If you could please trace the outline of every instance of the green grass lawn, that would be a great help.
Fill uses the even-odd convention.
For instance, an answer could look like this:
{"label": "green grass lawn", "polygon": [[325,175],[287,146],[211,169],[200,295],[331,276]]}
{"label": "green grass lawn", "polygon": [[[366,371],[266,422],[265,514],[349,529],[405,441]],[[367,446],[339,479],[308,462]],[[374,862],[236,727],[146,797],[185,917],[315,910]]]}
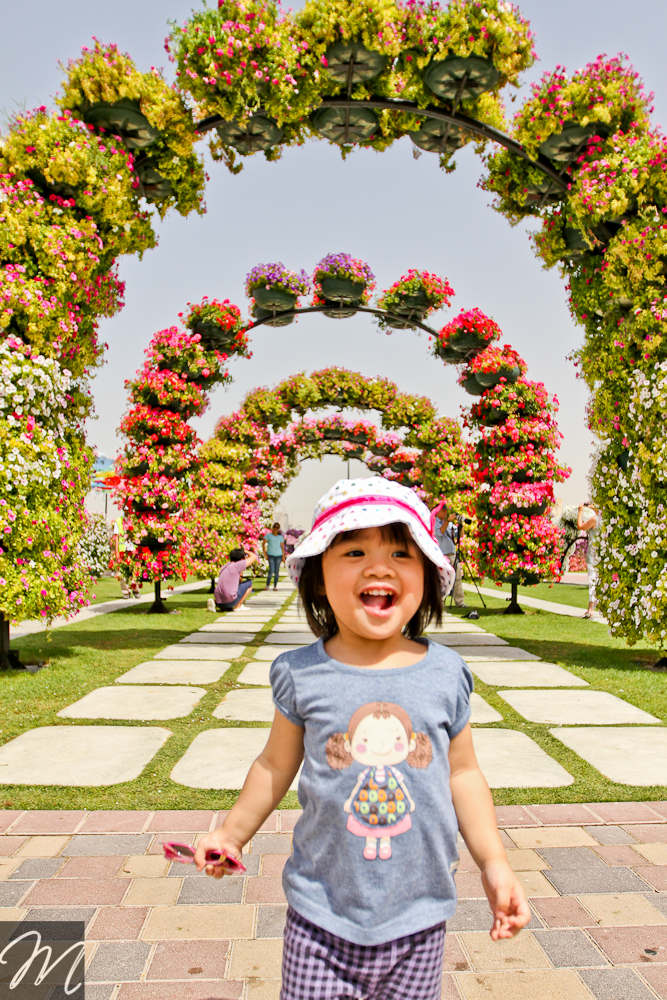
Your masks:
{"label": "green grass lawn", "polygon": [[[123,599],[119,581],[114,577],[102,577],[91,587],[90,596],[90,603],[94,605],[108,601]],[[145,595],[153,592],[153,585],[148,586],[146,583],[140,591],[140,595]],[[198,578],[189,576],[186,581],[177,581],[176,585],[185,582],[192,582]],[[169,590],[165,587],[163,596],[169,596]],[[134,599],[128,599],[128,604],[129,602]]]}
{"label": "green grass lawn", "polygon": [[[479,610],[481,627],[549,662],[557,663],[588,682],[592,688],[609,692],[654,715],[667,724],[667,675],[649,670],[662,654],[644,642],[630,648],[621,640],[611,638],[605,626],[586,620],[562,617],[552,613],[526,607],[526,615],[503,615],[507,603],[501,598],[485,598],[488,608],[484,610],[477,595],[466,590],[466,604]],[[575,778],[574,784],[563,788],[547,788],[494,790],[494,798],[498,804],[554,802],[615,801],[634,800],[667,800],[667,786],[639,787],[614,784],[548,733],[554,726],[529,723],[498,695],[498,688],[488,686],[475,677],[475,689],[505,718],[493,727],[520,729],[533,739]],[[452,612],[460,617],[469,612],[454,608]]]}
{"label": "green grass lawn", "polygon": [[[588,589],[587,585],[567,584],[557,584],[541,583],[531,587],[518,587],[518,593],[525,596],[581,608],[585,610],[588,606]],[[493,580],[485,579],[482,585],[486,588],[497,589]],[[510,592],[509,584],[499,588],[497,592]]]}
{"label": "green grass lawn", "polygon": [[[60,719],[57,712],[96,688],[114,683],[116,677],[153,656],[156,652],[214,620],[206,608],[208,586],[203,583],[201,591],[171,596],[167,606],[178,614],[147,616],[145,605],[130,604],[124,609],[60,628],[12,641],[12,646],[26,663],[47,659],[47,667],[34,674],[19,672],[0,673],[0,743],[5,743],[35,726],[80,725],[164,726],[173,733],[137,780],[125,784],[96,788],[33,787],[0,785],[0,803],[5,808],[44,809],[174,809],[229,808],[238,793],[189,789],[171,781],[169,773],[199,732],[215,727],[233,727],[239,724],[211,718],[212,712],[231,688],[241,670],[252,656],[252,648],[262,644],[261,636],[254,637],[247,650],[215,684],[203,685],[207,693],[188,717],[161,722]],[[289,793],[283,805],[290,808],[298,806],[295,793]],[[254,590],[264,590],[264,581],[254,580]],[[263,727],[265,723],[247,723],[243,725]]]}

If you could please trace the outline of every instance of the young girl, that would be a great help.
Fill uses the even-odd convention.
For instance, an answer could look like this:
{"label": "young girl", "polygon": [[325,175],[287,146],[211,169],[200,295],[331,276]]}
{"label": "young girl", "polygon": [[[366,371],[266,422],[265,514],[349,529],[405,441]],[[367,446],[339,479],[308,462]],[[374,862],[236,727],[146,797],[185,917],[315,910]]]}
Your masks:
{"label": "young girl", "polygon": [[[220,828],[200,841],[195,858],[200,871],[205,867],[205,851],[214,849],[240,859],[242,849],[286,793],[303,759],[298,795],[304,811],[294,830],[293,853],[285,866],[283,882],[289,905],[284,940],[282,1000],[354,997],[372,1000],[440,1000],[445,924],[456,910],[457,832],[459,828],[478,866],[493,915],[492,939],[510,938],[530,921],[530,911],[520,884],[509,865],[497,830],[491,795],[475,759],[469,722],[472,677],[466,663],[451,649],[420,637],[430,620],[440,621],[443,594],[453,585],[454,571],[435,540],[428,510],[413,492],[381,478],[339,481],[318,504],[311,532],[287,560],[288,573],[296,584],[311,628],[321,638],[312,645],[281,654],[272,665],[271,680],[276,713],[266,747],[251,768],[239,798]],[[221,878],[222,869],[208,866],[206,872]]]}

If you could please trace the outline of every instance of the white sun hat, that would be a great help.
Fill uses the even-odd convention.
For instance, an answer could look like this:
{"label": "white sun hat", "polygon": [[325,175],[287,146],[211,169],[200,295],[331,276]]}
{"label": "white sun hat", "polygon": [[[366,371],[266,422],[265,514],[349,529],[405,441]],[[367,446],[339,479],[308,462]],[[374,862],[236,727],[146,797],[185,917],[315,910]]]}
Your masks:
{"label": "white sun hat", "polygon": [[312,528],[285,561],[291,581],[297,586],[306,559],[323,553],[336,535],[343,532],[381,526],[397,522],[406,524],[412,537],[423,553],[439,570],[443,593],[448,594],[454,584],[455,572],[449,560],[443,553],[433,533],[435,518],[413,490],[381,477],[339,480],[319,501],[314,512]]}

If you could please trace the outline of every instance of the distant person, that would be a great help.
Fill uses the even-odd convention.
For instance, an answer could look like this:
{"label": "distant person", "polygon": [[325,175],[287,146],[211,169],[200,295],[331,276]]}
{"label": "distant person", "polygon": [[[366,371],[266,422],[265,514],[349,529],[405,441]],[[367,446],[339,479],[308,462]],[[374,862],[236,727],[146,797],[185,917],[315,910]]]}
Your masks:
{"label": "distant person", "polygon": [[118,515],[113,522],[112,539],[113,539],[112,556],[112,561],[113,565],[116,570],[116,577],[119,582],[121,590],[121,594],[124,599],[138,598],[139,594],[137,585],[133,580],[129,585],[122,574],[121,567],[121,553],[132,552],[137,548],[127,539],[125,525],[122,516]]}
{"label": "distant person", "polygon": [[[577,518],[577,528],[582,531],[586,531],[588,535],[588,542],[586,558],[588,577],[589,602],[587,611],[582,617],[590,620],[595,610],[595,592],[598,573],[597,569],[598,563],[598,556],[596,538],[602,523],[599,509],[594,503],[579,504]],[[588,508],[593,512],[593,516],[584,521],[584,508]]]}
{"label": "distant person", "polygon": [[232,611],[241,605],[252,592],[252,580],[241,581],[241,577],[245,569],[257,561],[258,557],[254,552],[247,556],[243,548],[235,548],[229,552],[229,562],[222,567],[215,589],[213,598],[209,598],[207,602],[207,609],[212,612],[219,611]]}
{"label": "distant person", "polygon": [[285,545],[285,539],[281,532],[281,527],[279,523],[275,521],[270,532],[266,532],[262,540],[264,557],[268,559],[269,567],[266,585],[266,589],[269,589],[272,576],[274,580],[274,591],[277,590],[277,585],[281,563],[285,561],[286,556]]}
{"label": "distant person", "polygon": [[442,552],[449,560],[456,571],[456,576],[453,591],[453,597],[456,607],[465,608],[463,584],[463,571],[462,562],[458,556],[458,544],[463,534],[463,525],[457,522],[457,516],[451,513],[445,504],[437,514],[434,530],[435,537]]}

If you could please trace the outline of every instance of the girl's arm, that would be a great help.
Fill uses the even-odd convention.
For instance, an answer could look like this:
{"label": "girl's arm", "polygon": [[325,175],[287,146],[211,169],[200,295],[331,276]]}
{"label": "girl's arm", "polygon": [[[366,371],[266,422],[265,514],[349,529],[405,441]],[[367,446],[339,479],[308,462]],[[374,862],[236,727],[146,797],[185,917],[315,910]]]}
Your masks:
{"label": "girl's arm", "polygon": [[523,888],[509,865],[497,827],[492,797],[487,783],[478,765],[473,747],[471,726],[467,725],[451,742],[449,754],[451,793],[461,833],[472,856],[481,871],[483,884],[494,918],[490,934],[493,940],[512,937],[531,920],[531,913]]}
{"label": "girl's arm", "polygon": [[[297,772],[303,758],[303,729],[290,721],[276,711],[266,746],[250,768],[242,790],[236,802],[220,827],[200,840],[195,855],[195,862],[200,872],[206,865],[205,855],[208,850],[222,851],[240,860],[243,847],[254,835],[265,820],[285,796]],[[219,878],[224,874],[222,866],[208,868],[207,873]]]}
{"label": "girl's arm", "polygon": [[597,515],[584,522],[582,519],[583,517],[583,505],[580,505],[577,516],[577,527],[579,530],[588,531],[592,529],[597,523]]}

